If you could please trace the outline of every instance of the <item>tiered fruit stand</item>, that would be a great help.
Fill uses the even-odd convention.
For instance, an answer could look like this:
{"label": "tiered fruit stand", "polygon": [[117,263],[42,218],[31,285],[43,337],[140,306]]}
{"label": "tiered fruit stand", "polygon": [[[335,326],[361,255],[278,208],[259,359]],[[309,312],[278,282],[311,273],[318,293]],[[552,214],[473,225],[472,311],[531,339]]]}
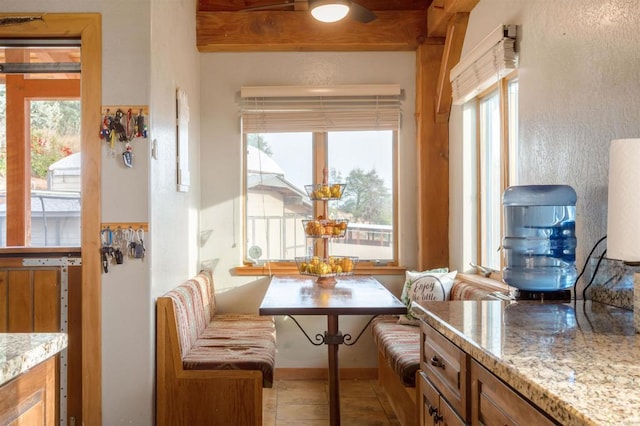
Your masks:
{"label": "tiered fruit stand", "polygon": [[317,277],[316,283],[320,286],[330,288],[336,286],[336,276],[353,275],[355,267],[358,261],[358,257],[348,256],[328,256],[328,249],[329,239],[344,238],[348,225],[348,219],[328,219],[328,201],[341,199],[346,184],[328,184],[325,177],[325,183],[313,185],[304,185],[308,195],[312,201],[323,202],[323,214],[316,219],[302,221],[305,232],[306,238],[322,239],[324,246],[323,252],[326,257],[315,256],[295,257],[299,273],[303,275],[308,275]]}

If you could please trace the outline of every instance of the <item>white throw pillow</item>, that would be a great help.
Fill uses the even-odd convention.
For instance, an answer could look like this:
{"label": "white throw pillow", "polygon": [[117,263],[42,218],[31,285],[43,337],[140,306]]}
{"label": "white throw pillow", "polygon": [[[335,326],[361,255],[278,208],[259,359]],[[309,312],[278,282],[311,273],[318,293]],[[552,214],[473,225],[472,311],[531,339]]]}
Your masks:
{"label": "white throw pillow", "polygon": [[406,279],[401,296],[401,300],[407,307],[407,315],[401,315],[398,321],[400,324],[419,325],[419,321],[411,312],[411,303],[414,301],[442,301],[449,300],[450,294],[455,278],[457,271],[448,272],[448,268],[440,268],[421,272],[411,271],[406,271]]}

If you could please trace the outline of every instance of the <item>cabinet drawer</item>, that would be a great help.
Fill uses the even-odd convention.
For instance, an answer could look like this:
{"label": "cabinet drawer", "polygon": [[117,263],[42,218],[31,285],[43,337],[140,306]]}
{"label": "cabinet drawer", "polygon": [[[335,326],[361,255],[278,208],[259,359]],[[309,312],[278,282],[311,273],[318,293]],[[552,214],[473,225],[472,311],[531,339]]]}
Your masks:
{"label": "cabinet drawer", "polygon": [[471,373],[472,425],[506,425],[510,426],[521,425],[533,425],[540,426],[557,424],[551,420],[536,407],[520,396],[511,388],[475,361],[471,361]]}
{"label": "cabinet drawer", "polygon": [[468,377],[467,373],[469,360],[468,355],[430,326],[422,324],[422,333],[421,369],[427,377],[440,392],[455,411],[466,421],[469,417],[469,409],[467,401]]}

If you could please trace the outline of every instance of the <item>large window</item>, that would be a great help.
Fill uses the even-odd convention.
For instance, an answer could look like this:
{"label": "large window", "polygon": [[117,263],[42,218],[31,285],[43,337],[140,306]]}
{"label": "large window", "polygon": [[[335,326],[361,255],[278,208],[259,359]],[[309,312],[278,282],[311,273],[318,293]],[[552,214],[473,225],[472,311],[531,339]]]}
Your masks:
{"label": "large window", "polygon": [[476,146],[478,153],[478,170],[477,174],[478,196],[478,264],[496,270],[501,270],[502,212],[502,194],[507,187],[517,183],[517,109],[518,81],[515,77],[502,79],[498,85],[469,102],[471,110],[475,110],[476,114],[473,118],[466,114],[463,119],[466,129],[477,125],[477,132],[470,131],[464,132],[470,146]]}
{"label": "large window", "polygon": [[[305,237],[302,220],[324,217],[324,203],[310,201],[305,189],[306,185],[323,183],[325,169],[328,183],[346,183],[342,197],[338,200],[327,201],[329,218],[349,220],[345,237],[329,240],[329,254],[356,256],[360,258],[386,262],[395,260],[395,147],[396,131],[350,131],[348,132],[246,134],[246,230],[248,258],[257,261],[292,260],[296,257],[322,253],[324,240]],[[261,253],[259,258],[255,258],[257,252]]]}
{"label": "large window", "polygon": [[477,254],[468,253],[470,261],[496,271],[501,270],[502,206],[502,194],[507,187],[517,183],[518,87],[516,72],[518,65],[518,54],[516,50],[517,25],[499,25],[464,56],[451,72],[453,104],[463,105],[463,139],[466,152],[463,157],[464,177],[464,192],[477,194],[477,201],[467,206],[473,212],[464,214],[464,240],[475,246]]}
{"label": "large window", "polygon": [[[356,256],[360,259],[386,263],[397,261],[396,156],[399,122],[399,102],[394,96],[392,120],[385,119],[384,104],[377,96],[354,97],[348,96],[320,102],[300,99],[289,100],[286,109],[282,107],[284,101],[272,101],[280,106],[264,115],[264,105],[258,108],[245,106],[243,113],[245,153],[245,255],[247,260],[259,263],[270,261],[294,261],[295,257],[314,255]],[[343,237],[330,239],[310,238],[305,235],[303,220],[320,219],[348,220],[348,227]],[[326,183],[331,184],[346,184],[341,199],[322,202],[310,200],[305,186]],[[298,112],[302,109],[325,109],[303,117]]]}

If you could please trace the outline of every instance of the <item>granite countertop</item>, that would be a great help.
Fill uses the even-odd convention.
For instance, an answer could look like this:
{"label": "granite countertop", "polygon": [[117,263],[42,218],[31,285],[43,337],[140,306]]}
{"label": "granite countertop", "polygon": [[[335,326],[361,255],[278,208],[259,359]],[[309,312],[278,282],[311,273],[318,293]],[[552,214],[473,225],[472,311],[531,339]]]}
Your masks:
{"label": "granite countertop", "polygon": [[413,302],[412,310],[423,320],[441,333],[513,388],[564,425],[640,425],[640,335],[636,335],[633,320],[633,312],[597,302],[579,301],[569,303],[484,301]]}
{"label": "granite countertop", "polygon": [[68,343],[68,338],[66,334],[62,333],[0,333],[0,386],[66,348]]}

